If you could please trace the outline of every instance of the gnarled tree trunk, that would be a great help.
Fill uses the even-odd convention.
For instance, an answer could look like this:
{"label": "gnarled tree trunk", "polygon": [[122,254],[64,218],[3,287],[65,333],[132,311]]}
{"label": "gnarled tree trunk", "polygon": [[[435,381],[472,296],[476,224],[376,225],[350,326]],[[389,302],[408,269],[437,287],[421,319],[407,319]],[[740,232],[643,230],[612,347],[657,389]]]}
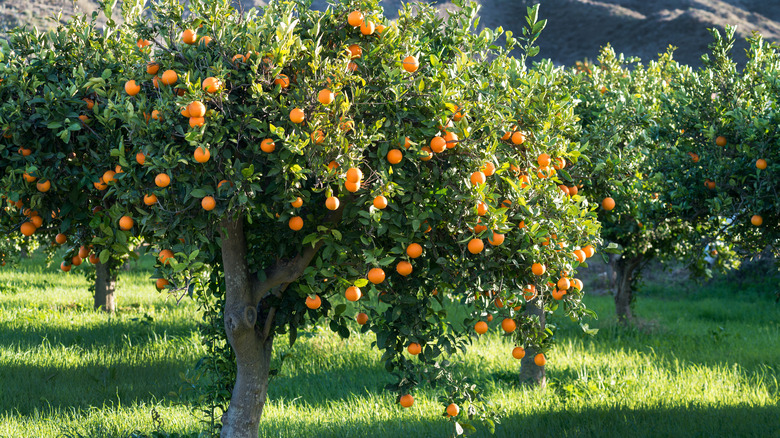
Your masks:
{"label": "gnarled tree trunk", "polygon": [[626,258],[624,254],[616,263],[617,279],[617,286],[614,297],[617,315],[619,323],[624,325],[634,320],[630,305],[633,299],[632,282],[635,272],[642,262],[642,255],[638,255]]}
{"label": "gnarled tree trunk", "polygon": [[113,313],[116,309],[115,295],[116,277],[112,274],[109,265],[110,262],[105,264],[99,263],[95,265],[96,271],[96,275],[94,297],[94,308],[103,310],[106,312]]}
{"label": "gnarled tree trunk", "polygon": [[[519,375],[520,383],[530,386],[546,387],[546,382],[545,367],[536,365],[534,358],[537,353],[536,349],[531,346],[527,346],[525,355],[521,361],[521,367]],[[541,325],[540,330],[544,330],[546,321],[544,310],[544,305],[541,296],[538,296],[529,302],[524,311],[526,316],[538,316]]]}

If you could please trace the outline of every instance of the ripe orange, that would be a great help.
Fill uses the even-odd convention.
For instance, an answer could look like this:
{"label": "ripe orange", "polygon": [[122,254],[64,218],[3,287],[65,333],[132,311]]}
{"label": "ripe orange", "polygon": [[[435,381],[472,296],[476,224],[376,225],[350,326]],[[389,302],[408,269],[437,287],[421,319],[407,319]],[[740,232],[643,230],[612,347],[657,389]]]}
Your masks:
{"label": "ripe orange", "polygon": [[80,258],[84,259],[88,258],[89,255],[91,251],[90,248],[83,246],[81,246],[79,250],[78,255]]}
{"label": "ripe orange", "polygon": [[356,320],[359,325],[363,325],[367,323],[368,321],[368,315],[364,313],[361,312],[356,315]]}
{"label": "ripe orange", "polygon": [[407,246],[406,251],[407,255],[411,258],[417,258],[421,256],[423,250],[422,246],[417,243],[411,243],[411,244]]}
{"label": "ripe orange", "polygon": [[381,195],[374,197],[373,204],[373,206],[378,209],[384,209],[388,206],[388,201],[386,197]]}
{"label": "ripe orange", "polygon": [[420,344],[415,342],[413,342],[409,344],[407,348],[408,352],[412,355],[419,355],[422,349]]}
{"label": "ripe orange", "polygon": [[98,256],[94,254],[90,254],[89,256],[89,260],[91,264],[95,265],[99,263],[99,258]]}
{"label": "ripe orange", "polygon": [[358,66],[357,64],[353,62],[349,62],[348,65],[348,70],[352,72],[354,72],[357,70]]}
{"label": "ripe orange", "polygon": [[353,27],[357,27],[362,25],[363,23],[364,15],[359,11],[352,11],[348,16],[347,20],[349,25]]}
{"label": "ripe orange", "polygon": [[422,154],[423,155],[419,158],[423,161],[428,161],[432,159],[433,158],[433,154],[429,146],[425,146],[421,148]]}
{"label": "ripe orange", "polygon": [[446,148],[446,141],[443,137],[439,136],[437,136],[432,139],[430,143],[430,147],[433,152],[439,153],[443,152]]}
{"label": "ripe orange", "polygon": [[551,292],[553,299],[557,300],[561,300],[566,293],[567,292],[562,290],[556,289],[555,289]]}
{"label": "ripe orange", "polygon": [[218,92],[221,88],[222,84],[220,80],[214,77],[207,77],[202,83],[202,89],[208,93],[211,94]]}
{"label": "ripe orange", "polygon": [[353,302],[357,301],[361,298],[362,294],[360,289],[354,286],[351,286],[346,289],[345,294],[346,299]]}
{"label": "ripe orange", "polygon": [[97,189],[101,191],[107,189],[108,186],[102,180],[93,183],[93,186]]}
{"label": "ripe orange", "polygon": [[198,101],[194,101],[187,106],[187,109],[190,115],[189,117],[204,117],[206,112],[206,107],[202,102]]}
{"label": "ripe orange", "polygon": [[299,216],[294,216],[289,220],[288,225],[290,229],[294,231],[298,231],[302,229],[303,225],[303,219]]}
{"label": "ripe orange", "polygon": [[551,159],[549,155],[545,153],[543,153],[538,156],[537,161],[537,162],[541,168],[547,167],[551,164]]}
{"label": "ripe orange", "polygon": [[189,45],[192,45],[196,43],[197,36],[195,32],[196,31],[194,31],[190,29],[185,29],[182,33],[181,37],[183,42]]}
{"label": "ripe orange", "polygon": [[120,229],[127,231],[132,229],[133,225],[134,225],[134,221],[131,217],[127,216],[122,216],[119,221],[119,225]]}
{"label": "ripe orange", "polygon": [[348,47],[348,52],[349,50],[351,59],[360,58],[362,55],[362,49],[359,45],[355,44],[353,44]]}
{"label": "ripe orange", "polygon": [[502,328],[505,332],[509,333],[513,332],[516,328],[516,323],[513,319],[509,318],[505,318],[502,322]]}
{"label": "ripe orange", "polygon": [[23,156],[28,156],[32,154],[32,150],[27,148],[21,147],[18,150],[19,153]]}
{"label": "ripe orange", "polygon": [[457,404],[453,403],[449,404],[446,409],[447,414],[451,417],[455,417],[458,416],[460,409]]}
{"label": "ripe orange", "polygon": [[572,287],[582,291],[584,286],[582,281],[578,279],[571,279]]}
{"label": "ripe orange", "polygon": [[327,209],[333,211],[338,209],[340,203],[339,199],[333,196],[331,196],[326,199],[325,204]]}
{"label": "ripe orange", "polygon": [[162,83],[166,85],[171,85],[175,84],[178,80],[178,76],[176,72],[173,70],[168,70],[163,73],[163,74],[161,78]]}
{"label": "ripe orange", "polygon": [[344,186],[345,184],[345,187],[348,191],[353,193],[359,190],[361,186],[361,185],[360,181],[357,182],[345,181]]}
{"label": "ripe orange", "polygon": [[479,216],[484,216],[486,215],[488,211],[488,207],[486,203],[482,201],[480,201],[477,205],[477,211]]}
{"label": "ripe orange", "polygon": [[146,157],[144,153],[142,152],[138,152],[135,157],[138,164],[143,165],[145,164],[145,159]]}
{"label": "ripe orange", "polygon": [[723,136],[718,136],[715,140],[716,145],[720,147],[723,147],[727,145],[727,139]]}
{"label": "ripe orange", "polygon": [[274,151],[275,149],[275,144],[273,140],[269,138],[265,138],[267,139],[262,140],[260,147],[263,152],[270,153]]}
{"label": "ripe orange", "polygon": [[488,239],[489,243],[493,246],[497,246],[501,245],[504,241],[505,239],[505,235],[494,232],[492,238],[492,240],[489,236]]}
{"label": "ripe orange", "polygon": [[61,233],[60,233],[55,236],[55,241],[56,243],[61,245],[66,243],[67,239],[67,237],[65,234]]}
{"label": "ripe orange", "polygon": [[380,268],[372,268],[367,274],[368,280],[374,284],[378,284],[382,283],[385,279],[385,272]]}
{"label": "ripe orange", "polygon": [[451,149],[457,146],[459,138],[458,137],[455,133],[450,131],[451,132],[446,132],[444,136],[444,141],[445,139],[447,149]]}
{"label": "ripe orange", "polygon": [[412,395],[408,394],[406,394],[400,398],[399,403],[400,403],[402,407],[407,408],[412,406],[414,402],[414,399]]}
{"label": "ripe orange", "polygon": [[512,352],[512,356],[516,359],[521,359],[525,357],[525,351],[521,346],[520,348],[519,346],[514,348]]}
{"label": "ripe orange", "polygon": [[199,127],[205,124],[205,118],[201,117],[191,117],[189,120],[189,126],[192,128]]}
{"label": "ripe orange", "polygon": [[706,179],[705,182],[705,187],[706,187],[711,190],[714,190],[716,186],[716,183],[713,181],[709,179]]}
{"label": "ripe orange", "polygon": [[158,260],[164,265],[168,264],[168,260],[173,258],[174,257],[174,253],[169,249],[163,249],[158,255]]}
{"label": "ripe orange", "polygon": [[412,144],[410,138],[408,137],[403,137],[405,138],[401,141],[399,141],[399,145],[402,145],[405,149],[409,149],[409,148]]}
{"label": "ripe orange", "polygon": [[325,105],[329,105],[333,102],[335,97],[333,92],[328,89],[322,89],[318,94],[318,100],[321,104]]}
{"label": "ripe orange", "polygon": [[360,169],[356,168],[352,168],[348,169],[346,173],[346,177],[347,181],[354,183],[356,183],[362,180],[363,175]]}
{"label": "ripe orange", "polygon": [[532,266],[532,271],[535,275],[539,276],[543,275],[546,271],[546,267],[542,264],[538,263],[534,263]]}
{"label": "ripe orange", "polygon": [[84,115],[79,115],[78,117],[80,121],[86,124],[89,120],[90,120],[88,116]]}
{"label": "ripe orange", "polygon": [[376,28],[375,24],[372,22],[368,21],[364,21],[360,26],[360,30],[363,35],[367,36],[373,34]]}
{"label": "ripe orange", "polygon": [[299,208],[303,205],[303,201],[301,197],[295,197],[297,198],[293,201],[291,201],[291,203],[292,207],[297,208]]}
{"label": "ripe orange", "polygon": [[480,239],[476,238],[469,240],[468,247],[468,251],[473,254],[477,254],[483,251],[484,247],[484,242]]}
{"label": "ripe orange", "polygon": [[112,170],[105,171],[101,179],[105,184],[110,183],[115,181],[115,178],[116,172]]}
{"label": "ripe orange", "polygon": [[152,194],[150,195],[144,195],[143,200],[144,204],[148,206],[150,206],[156,203],[157,203],[157,199],[156,195]]}
{"label": "ripe orange", "polygon": [[402,261],[397,264],[397,265],[396,269],[399,274],[403,276],[407,276],[411,274],[413,270],[413,268],[410,262],[406,261]]}
{"label": "ripe orange", "polygon": [[48,180],[41,180],[43,181],[39,181],[36,185],[37,190],[44,193],[49,191],[51,187],[51,182]]}
{"label": "ripe orange", "polygon": [[292,109],[289,116],[291,121],[294,123],[299,124],[303,122],[305,118],[305,114],[302,110],[298,108],[293,108],[295,109]]}
{"label": "ripe orange", "polygon": [[581,249],[573,251],[573,255],[577,258],[578,262],[583,263],[586,259],[587,257],[585,252]]}
{"label": "ripe orange", "polygon": [[481,170],[486,176],[492,176],[495,172],[496,166],[490,161],[487,162],[486,161]]}
{"label": "ripe orange", "polygon": [[202,197],[201,205],[204,210],[209,211],[213,210],[216,206],[216,202],[214,198],[211,196],[207,196],[203,198]]}
{"label": "ripe orange", "polygon": [[36,230],[36,226],[31,222],[25,222],[21,225],[20,229],[21,233],[25,236],[31,236]]}
{"label": "ripe orange", "polygon": [[587,245],[581,250],[583,250],[586,256],[586,257],[590,258],[591,257],[595,254],[595,248],[591,245]]}
{"label": "ripe orange", "polygon": [[613,198],[609,197],[603,199],[602,204],[602,208],[608,211],[612,210],[615,206],[616,204]]}
{"label": "ripe orange", "polygon": [[689,155],[694,163],[697,163],[700,159],[699,155],[695,153],[691,152],[689,152]]}
{"label": "ripe orange", "polygon": [[163,278],[159,278],[155,281],[155,285],[158,290],[161,290],[165,288],[170,284],[169,281]]}
{"label": "ripe orange", "polygon": [[93,109],[93,108],[95,104],[93,100],[88,98],[84,98],[82,99],[87,105],[87,109],[89,110]]}
{"label": "ripe orange", "polygon": [[753,215],[751,218],[751,223],[755,226],[760,226],[763,224],[763,220],[762,216],[758,215]]}
{"label": "ripe orange", "polygon": [[540,353],[534,357],[534,363],[538,366],[545,366],[546,362],[546,358],[545,358],[544,354]]}
{"label": "ripe orange", "polygon": [[405,71],[412,73],[419,69],[419,63],[416,57],[412,56],[407,56],[403,61],[403,67]]}
{"label": "ripe orange", "polygon": [[484,321],[480,321],[475,324],[475,331],[479,334],[485,334],[488,330],[488,324]]}
{"label": "ripe orange", "polygon": [[310,134],[311,139],[314,144],[321,144],[323,141],[324,143],[325,135],[322,130],[318,130],[313,132]]}
{"label": "ripe orange", "polygon": [[199,41],[199,45],[208,46],[208,45],[212,40],[213,39],[209,36],[203,36]]}
{"label": "ripe orange", "polygon": [[761,170],[763,170],[767,168],[767,161],[763,159],[758,159],[756,162],[756,167]]}
{"label": "ripe orange", "polygon": [[66,272],[70,271],[72,267],[71,264],[67,263],[68,262],[63,261],[60,266],[62,271]]}
{"label": "ripe orange", "polygon": [[288,76],[283,74],[279,74],[274,80],[274,85],[279,85],[283,88],[287,88],[290,84],[290,80]]}
{"label": "ripe orange", "polygon": [[306,306],[310,309],[318,309],[321,305],[321,298],[317,295],[316,295],[312,298],[307,296],[305,303]]}
{"label": "ripe orange", "polygon": [[36,228],[36,229],[41,227],[43,223],[43,220],[41,216],[35,215],[31,217],[30,216],[30,220]]}
{"label": "ripe orange", "polygon": [[475,186],[483,184],[486,182],[486,177],[484,173],[480,171],[477,171],[473,172],[470,178],[471,184]]}
{"label": "ripe orange", "polygon": [[126,82],[124,87],[127,94],[131,96],[135,96],[139,93],[141,89],[140,85],[136,84],[135,80],[130,80]]}
{"label": "ripe orange", "polygon": [[511,134],[511,142],[516,145],[519,145],[525,142],[525,137],[523,133],[519,131],[518,131]]}
{"label": "ripe orange", "polygon": [[159,173],[155,178],[155,185],[158,187],[162,188],[166,187],[170,184],[171,180],[169,176],[168,175],[164,173]]}
{"label": "ripe orange", "polygon": [[391,149],[387,154],[387,159],[389,163],[394,165],[399,163],[402,161],[403,157],[403,153],[398,149]]}
{"label": "ripe orange", "polygon": [[210,158],[210,152],[206,147],[200,146],[195,149],[195,150],[193,155],[195,160],[199,163],[203,163],[207,162]]}
{"label": "ripe orange", "polygon": [[563,185],[560,185],[558,186],[561,191],[567,195],[570,195],[569,188],[567,186]]}
{"label": "ripe orange", "polygon": [[566,164],[565,159],[561,157],[557,157],[554,161],[553,163],[553,167],[558,170],[565,168]]}

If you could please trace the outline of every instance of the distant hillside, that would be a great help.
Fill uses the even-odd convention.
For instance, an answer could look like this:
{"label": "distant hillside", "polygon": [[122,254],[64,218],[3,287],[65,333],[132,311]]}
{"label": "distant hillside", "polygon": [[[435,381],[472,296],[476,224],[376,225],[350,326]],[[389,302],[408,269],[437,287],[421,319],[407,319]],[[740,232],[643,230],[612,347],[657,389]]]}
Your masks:
{"label": "distant hillside", "polygon": [[[671,44],[678,48],[675,56],[679,61],[694,65],[700,64],[700,55],[706,52],[711,39],[706,29],[710,27],[722,28],[728,24],[738,25],[738,34],[743,38],[758,30],[769,41],[780,42],[780,1],[776,0],[490,0],[481,0],[481,26],[500,27],[520,34],[525,14],[525,7],[541,1],[541,18],[548,19],[548,25],[539,42],[541,49],[540,57],[547,57],[559,64],[569,65],[584,58],[594,59],[600,48],[609,42],[617,51],[647,59],[653,58]],[[25,23],[45,27],[52,21],[43,19],[62,9],[65,16],[77,11],[92,12],[96,7],[94,0],[0,0],[0,26],[5,28]],[[398,0],[384,0],[383,4],[388,18],[395,18],[402,2]],[[448,1],[430,1],[444,14],[454,6]],[[745,43],[740,40],[735,49],[735,57],[743,63]],[[241,4],[246,8],[265,4],[262,0],[243,0]],[[314,0],[314,7],[320,9],[327,7],[326,0]]]}

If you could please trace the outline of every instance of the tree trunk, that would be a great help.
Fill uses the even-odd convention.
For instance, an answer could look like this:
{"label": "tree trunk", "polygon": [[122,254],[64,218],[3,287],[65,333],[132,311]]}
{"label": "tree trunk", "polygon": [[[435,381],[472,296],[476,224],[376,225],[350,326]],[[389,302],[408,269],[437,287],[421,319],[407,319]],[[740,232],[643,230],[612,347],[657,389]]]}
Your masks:
{"label": "tree trunk", "polygon": [[223,423],[221,438],[257,438],[260,420],[267,394],[272,348],[272,335],[264,340],[261,331],[256,329],[257,311],[253,301],[252,288],[247,261],[246,242],[243,227],[243,217],[236,219],[224,219],[220,226],[222,250],[222,259],[226,286],[225,319],[225,328],[228,340],[236,355],[237,377],[228,409],[222,417]]}
{"label": "tree trunk", "polygon": [[630,307],[633,299],[632,287],[632,283],[635,271],[639,268],[642,260],[642,255],[626,258],[624,254],[616,263],[617,281],[617,288],[614,297],[617,315],[619,323],[624,325],[634,320],[634,318]]}
{"label": "tree trunk", "polygon": [[617,261],[620,259],[621,255],[612,253],[608,254],[607,272],[607,276],[608,286],[609,290],[614,291],[616,290],[617,282]]}
{"label": "tree trunk", "polygon": [[[525,355],[521,361],[521,367],[519,377],[520,383],[530,386],[537,386],[543,388],[546,386],[545,366],[537,366],[533,359],[537,353],[536,349],[532,346],[527,346]],[[538,316],[541,325],[538,329],[542,331],[545,329],[546,319],[544,311],[544,305],[540,295],[528,303],[524,311],[526,316]]]}
{"label": "tree trunk", "polygon": [[95,267],[96,269],[96,274],[94,298],[94,308],[104,310],[105,312],[112,313],[116,311],[115,294],[116,277],[111,274],[109,264],[98,263]]}

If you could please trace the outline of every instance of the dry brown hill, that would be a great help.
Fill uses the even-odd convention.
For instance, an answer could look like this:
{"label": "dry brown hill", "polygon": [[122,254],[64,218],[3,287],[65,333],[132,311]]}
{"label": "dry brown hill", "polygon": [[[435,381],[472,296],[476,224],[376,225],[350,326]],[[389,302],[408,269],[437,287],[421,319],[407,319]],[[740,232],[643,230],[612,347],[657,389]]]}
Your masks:
{"label": "dry brown hill", "polygon": [[[548,19],[548,26],[540,39],[541,57],[547,57],[559,64],[571,65],[577,60],[596,57],[599,48],[609,42],[617,51],[647,59],[663,51],[671,44],[678,48],[675,57],[682,62],[698,65],[701,54],[706,52],[711,39],[707,27],[723,28],[727,24],[737,25],[740,37],[748,36],[755,30],[769,40],[780,43],[780,1],[776,0],[481,0],[481,25],[492,27],[500,26],[519,34],[524,21],[525,6],[541,1],[541,18]],[[0,0],[0,25],[5,27],[25,23],[46,26],[49,21],[44,19],[61,9],[66,16],[77,10],[91,12],[96,8],[94,0]],[[400,0],[383,0],[388,18],[395,18],[401,4]],[[744,61],[745,42],[741,39],[735,49],[735,55],[739,61]],[[451,2],[430,0],[443,13],[454,7]],[[241,0],[245,8],[264,4],[263,0]],[[314,0],[314,7],[320,9],[327,7],[326,0]]]}

